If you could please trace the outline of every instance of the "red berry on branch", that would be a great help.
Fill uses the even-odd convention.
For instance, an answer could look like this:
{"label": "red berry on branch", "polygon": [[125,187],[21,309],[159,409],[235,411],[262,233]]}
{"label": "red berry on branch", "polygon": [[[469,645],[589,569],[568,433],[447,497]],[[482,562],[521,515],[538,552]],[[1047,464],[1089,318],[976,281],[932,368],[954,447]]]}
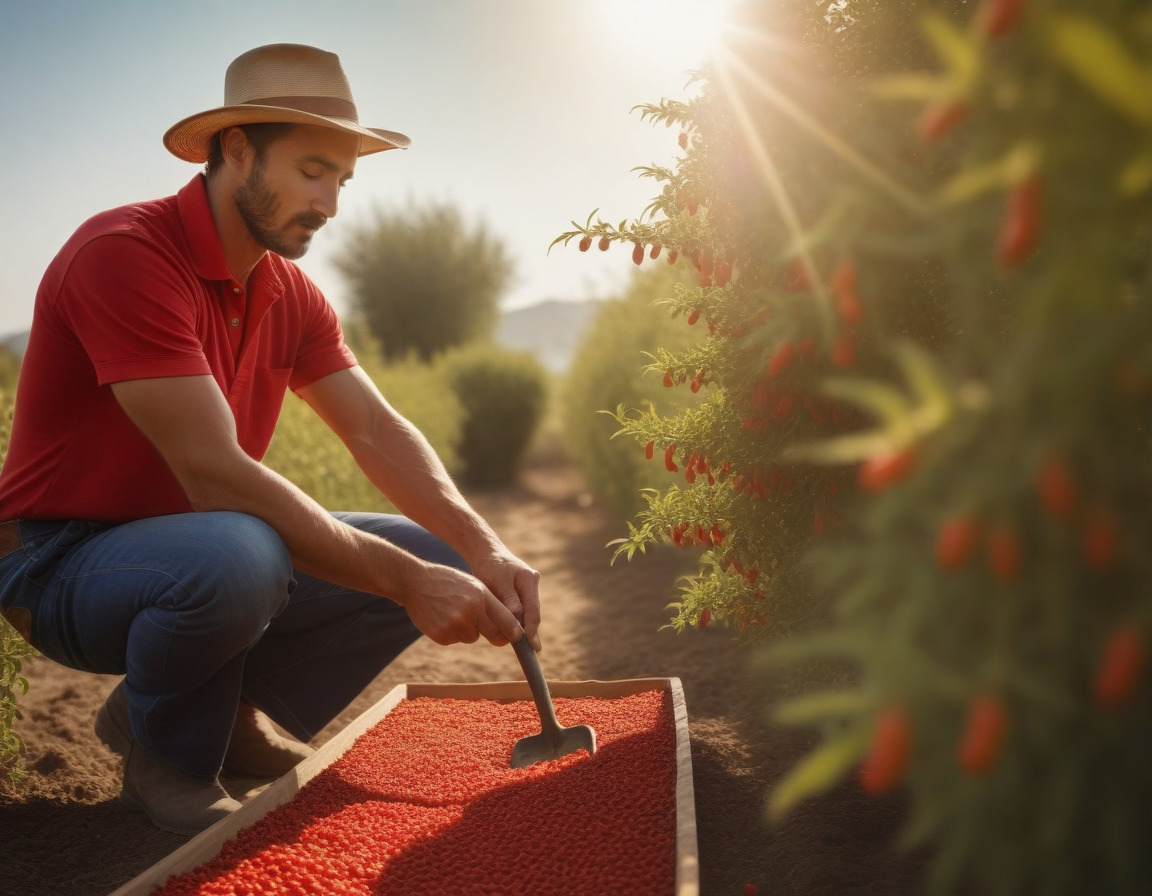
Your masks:
{"label": "red berry on branch", "polygon": [[990,531],[987,542],[989,567],[995,580],[1004,583],[1012,582],[1018,578],[1022,567],[1022,550],[1019,536],[1014,527],[1008,524],[1001,524]]}
{"label": "red berry on branch", "polygon": [[938,532],[936,543],[936,558],[938,567],[943,570],[955,570],[967,565],[972,556],[978,537],[978,526],[974,518],[967,514],[957,514],[944,521]]}
{"label": "red berry on branch", "polygon": [[668,472],[678,472],[679,467],[675,462],[674,458],[676,447],[676,442],[672,442],[666,447],[664,457],[665,461],[665,465]]}
{"label": "red berry on branch", "polygon": [[906,772],[911,752],[911,729],[905,713],[898,707],[888,707],[880,712],[875,722],[870,747],[860,770],[860,783],[869,794],[879,795],[890,791],[900,783]]}
{"label": "red berry on branch", "polygon": [[836,340],[832,347],[831,358],[833,364],[838,368],[844,369],[853,366],[856,361],[855,345],[851,337],[847,334],[841,334]]}
{"label": "red berry on branch", "polygon": [[652,244],[649,254],[650,259],[655,260],[660,254],[662,248],[661,244],[657,242]]}
{"label": "red berry on branch", "polygon": [[1077,502],[1077,492],[1074,479],[1066,458],[1061,454],[1053,454],[1046,459],[1037,474],[1036,489],[1042,505],[1053,514],[1062,518],[1069,517]]}
{"label": "red berry on branch", "polygon": [[645,253],[645,249],[643,243],[636,242],[633,249],[632,258],[634,264],[641,265],[644,259]]}
{"label": "red berry on branch", "polygon": [[977,21],[979,30],[989,37],[997,37],[1009,32],[1017,26],[1023,17],[1027,0],[986,0],[977,12]]}
{"label": "red berry on branch", "polygon": [[584,236],[579,243],[579,251],[583,252],[587,252],[590,248],[592,243],[592,238],[589,236]]}
{"label": "red berry on branch", "polygon": [[700,628],[704,628],[707,627],[711,619],[711,608],[705,607],[700,614],[698,623]]}
{"label": "red berry on branch", "polygon": [[924,111],[919,121],[918,130],[920,137],[927,142],[933,142],[938,140],[969,117],[970,111],[969,105],[962,101],[949,101],[930,105]]}
{"label": "red berry on branch", "polygon": [[600,237],[598,244],[598,248],[602,251],[607,251],[611,245],[611,241],[609,237],[605,235]]}
{"label": "red berry on branch", "polygon": [[1146,663],[1146,648],[1140,633],[1133,625],[1125,624],[1116,629],[1110,637],[1105,647],[1098,670],[1094,691],[1096,700],[1100,705],[1110,708],[1120,706],[1129,700],[1137,688]]}
{"label": "red berry on branch", "polygon": [[698,309],[694,309],[687,317],[687,321],[688,325],[695,325],[699,320],[702,312]]}
{"label": "red berry on branch", "polygon": [[646,444],[645,451],[645,458],[650,461],[654,455],[654,451],[655,443],[652,439]]}
{"label": "red berry on branch", "polygon": [[678,258],[678,251],[673,249],[674,250],[670,250],[667,256],[667,261],[669,265],[674,265]]}
{"label": "red berry on branch", "polygon": [[906,477],[914,465],[917,453],[911,448],[877,454],[863,462],[858,472],[858,483],[861,489],[870,493],[878,493]]}
{"label": "red berry on branch", "polygon": [[1043,199],[1043,188],[1039,177],[1031,176],[1012,187],[1009,192],[1006,210],[997,244],[996,253],[999,263],[1006,268],[1016,267],[1025,262],[1035,249],[1042,211]]}
{"label": "red berry on branch", "polygon": [[1119,550],[1119,527],[1115,518],[1111,513],[1103,510],[1094,510],[1085,518],[1083,536],[1083,546],[1085,558],[1090,567],[1099,571],[1104,571],[1114,567]]}
{"label": "red berry on branch", "polygon": [[978,776],[986,774],[995,766],[1001,754],[1007,723],[1007,714],[1002,701],[995,696],[986,694],[975,698],[970,707],[967,723],[958,750],[958,761],[961,768],[967,775]]}
{"label": "red berry on branch", "polygon": [[688,136],[687,132],[680,132],[678,139],[678,143],[680,147],[686,149],[688,145]]}

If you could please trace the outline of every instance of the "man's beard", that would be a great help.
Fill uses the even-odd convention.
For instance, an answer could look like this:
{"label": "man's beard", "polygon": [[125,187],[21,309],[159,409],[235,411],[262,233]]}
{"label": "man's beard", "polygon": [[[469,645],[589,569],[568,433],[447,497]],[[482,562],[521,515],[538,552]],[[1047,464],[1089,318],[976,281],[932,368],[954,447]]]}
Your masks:
{"label": "man's beard", "polygon": [[237,210],[254,240],[265,249],[288,259],[298,259],[306,253],[310,245],[312,233],[308,232],[301,238],[291,236],[290,229],[296,225],[315,231],[327,221],[323,216],[313,213],[301,213],[279,230],[275,230],[275,217],[280,203],[278,195],[270,189],[262,174],[263,166],[261,161],[257,160],[249,176],[237,190],[234,197]]}

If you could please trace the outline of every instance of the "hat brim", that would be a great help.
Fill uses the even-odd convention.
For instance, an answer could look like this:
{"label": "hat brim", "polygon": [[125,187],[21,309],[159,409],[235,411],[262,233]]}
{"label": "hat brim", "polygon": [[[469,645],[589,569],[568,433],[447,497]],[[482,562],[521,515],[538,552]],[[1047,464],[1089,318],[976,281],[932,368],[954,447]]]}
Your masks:
{"label": "hat brim", "polygon": [[257,123],[279,123],[302,124],[333,128],[361,137],[360,156],[392,149],[407,149],[411,142],[409,137],[401,133],[380,129],[363,127],[353,120],[318,115],[281,107],[242,104],[222,107],[190,116],[176,123],[164,134],[163,141],[166,148],[181,160],[197,163],[206,163],[212,137],[221,130],[237,125]]}

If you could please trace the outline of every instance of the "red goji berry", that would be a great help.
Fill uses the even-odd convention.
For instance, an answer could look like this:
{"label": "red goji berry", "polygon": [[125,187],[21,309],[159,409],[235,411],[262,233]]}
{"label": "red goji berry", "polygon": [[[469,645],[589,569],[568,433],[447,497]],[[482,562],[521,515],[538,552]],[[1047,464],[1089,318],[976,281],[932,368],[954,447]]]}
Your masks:
{"label": "red goji berry", "polygon": [[996,250],[998,260],[1004,268],[1016,267],[1026,261],[1035,248],[1042,210],[1043,191],[1040,179],[1034,175],[1013,186],[1009,192],[1006,211]]}
{"label": "red goji berry", "polygon": [[861,489],[870,493],[877,493],[884,490],[893,484],[905,478],[915,464],[916,452],[911,447],[899,450],[880,453],[865,461],[861,466],[858,473],[858,483]]}
{"label": "red goji berry", "polygon": [[662,382],[664,386],[668,388],[672,388],[675,384],[671,370],[666,370],[663,376]]}
{"label": "red goji berry", "polygon": [[599,251],[606,251],[610,248],[611,242],[610,238],[606,235],[600,237],[598,244]]}
{"label": "red goji berry", "polygon": [[787,340],[779,344],[766,365],[765,374],[773,379],[785,370],[793,360],[796,354],[796,345],[791,341]]}
{"label": "red goji berry", "polygon": [[687,318],[687,323],[691,326],[696,324],[699,320],[701,315],[701,311],[699,309],[695,309],[691,311]]}
{"label": "red goji berry", "polygon": [[851,337],[847,334],[841,334],[836,340],[832,348],[831,359],[835,366],[842,369],[854,366],[856,359],[855,345]]}
{"label": "red goji berry", "polygon": [[678,251],[674,249],[670,250],[666,258],[669,265],[674,265],[678,258]]}
{"label": "red goji berry", "polygon": [[682,131],[678,137],[678,143],[681,148],[687,148],[688,142],[688,136],[687,132]]}
{"label": "red goji berry", "polygon": [[1023,16],[1027,0],[986,0],[977,12],[978,29],[990,37],[998,37],[1010,31],[1018,25]]}
{"label": "red goji berry", "polygon": [[636,242],[633,249],[632,258],[634,264],[641,265],[644,259],[645,253],[645,249],[643,243]]}
{"label": "red goji berry", "polygon": [[676,443],[671,441],[666,448],[664,457],[666,469],[670,472],[678,472],[679,468],[674,459],[676,448]]}
{"label": "red goji berry", "polygon": [[900,707],[890,706],[880,711],[875,721],[869,750],[860,770],[860,783],[869,794],[879,795],[890,791],[901,782],[906,772],[911,753],[911,730],[906,714]]}
{"label": "red goji berry", "polygon": [[1146,648],[1140,632],[1134,625],[1124,624],[1115,629],[1106,643],[1098,669],[1094,692],[1096,700],[1103,707],[1114,708],[1127,702],[1136,691],[1146,663]]}
{"label": "red goji berry", "polygon": [[930,105],[924,111],[918,123],[918,131],[921,138],[926,141],[933,142],[938,140],[968,118],[970,111],[968,103],[961,101],[949,101]]}
{"label": "red goji berry", "polygon": [[1066,458],[1061,454],[1053,454],[1046,459],[1037,474],[1036,483],[1037,492],[1043,506],[1057,517],[1068,517],[1075,507],[1077,500],[1076,486]]}
{"label": "red goji berry", "polygon": [[978,538],[978,526],[975,519],[967,514],[958,514],[945,520],[939,529],[936,542],[936,558],[938,567],[943,570],[955,570],[967,565],[973,553]]}
{"label": "red goji berry", "polygon": [[649,253],[649,259],[655,260],[660,254],[662,249],[662,245],[658,242],[652,243]]}
{"label": "red goji berry", "polygon": [[996,581],[1004,583],[1012,582],[1018,578],[1022,567],[1022,549],[1019,536],[1014,527],[1007,524],[1001,524],[990,530],[987,541],[989,567]]}
{"label": "red goji berry", "polygon": [[654,455],[654,448],[655,444],[654,440],[650,440],[645,447],[645,458],[650,461]]}
{"label": "red goji berry", "polygon": [[592,243],[592,238],[589,236],[584,236],[579,243],[579,251],[583,252],[587,252],[590,248]]}
{"label": "red goji berry", "polygon": [[1085,559],[1091,568],[1102,571],[1112,568],[1115,564],[1119,549],[1119,527],[1113,515],[1109,512],[1097,509],[1088,514],[1084,522],[1083,545]]}
{"label": "red goji berry", "polygon": [[1001,700],[996,696],[985,694],[974,699],[970,707],[967,723],[958,748],[958,761],[961,768],[967,775],[978,776],[988,773],[996,764],[1000,757],[1007,725],[1007,713]]}

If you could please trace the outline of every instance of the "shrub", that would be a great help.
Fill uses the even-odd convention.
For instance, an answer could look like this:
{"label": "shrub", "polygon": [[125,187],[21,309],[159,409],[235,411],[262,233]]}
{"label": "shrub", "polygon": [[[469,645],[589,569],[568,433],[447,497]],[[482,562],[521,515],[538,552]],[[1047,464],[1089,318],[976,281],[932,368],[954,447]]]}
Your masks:
{"label": "shrub", "polygon": [[[327,509],[379,512],[394,512],[395,508],[381,495],[360,470],[342,442],[304,402],[290,393],[286,398],[277,429],[265,459],[266,464],[297,485]],[[433,368],[413,360],[384,364],[371,355],[371,351],[358,347],[358,356],[364,369],[378,385],[390,403],[423,433],[452,473],[459,464],[454,449],[462,419],[460,407],[453,392]]]}
{"label": "shrub", "polygon": [[463,484],[479,488],[498,488],[514,482],[527,449],[542,419],[545,410],[548,387],[547,375],[542,366],[529,354],[482,343],[476,343],[444,353],[435,365],[450,386],[464,411],[457,451],[461,462],[459,477]]}
{"label": "shrub", "polygon": [[643,489],[666,487],[669,475],[658,457],[648,461],[632,439],[614,437],[621,426],[610,412],[619,409],[642,409],[644,413],[670,414],[679,395],[672,395],[655,372],[644,370],[651,353],[661,346],[683,351],[699,337],[696,330],[666,314],[655,313],[653,305],[676,293],[683,276],[676,268],[663,265],[637,273],[624,295],[603,303],[575,354],[562,386],[561,422],[567,450],[595,498],[623,516],[632,516],[644,506]]}
{"label": "shrub", "polygon": [[[13,726],[20,717],[16,698],[28,691],[28,682],[21,674],[21,657],[35,652],[4,620],[0,618],[0,782],[18,783],[24,773],[21,765],[22,743]],[[6,453],[10,429],[14,396],[13,392],[0,388],[0,463]]]}

